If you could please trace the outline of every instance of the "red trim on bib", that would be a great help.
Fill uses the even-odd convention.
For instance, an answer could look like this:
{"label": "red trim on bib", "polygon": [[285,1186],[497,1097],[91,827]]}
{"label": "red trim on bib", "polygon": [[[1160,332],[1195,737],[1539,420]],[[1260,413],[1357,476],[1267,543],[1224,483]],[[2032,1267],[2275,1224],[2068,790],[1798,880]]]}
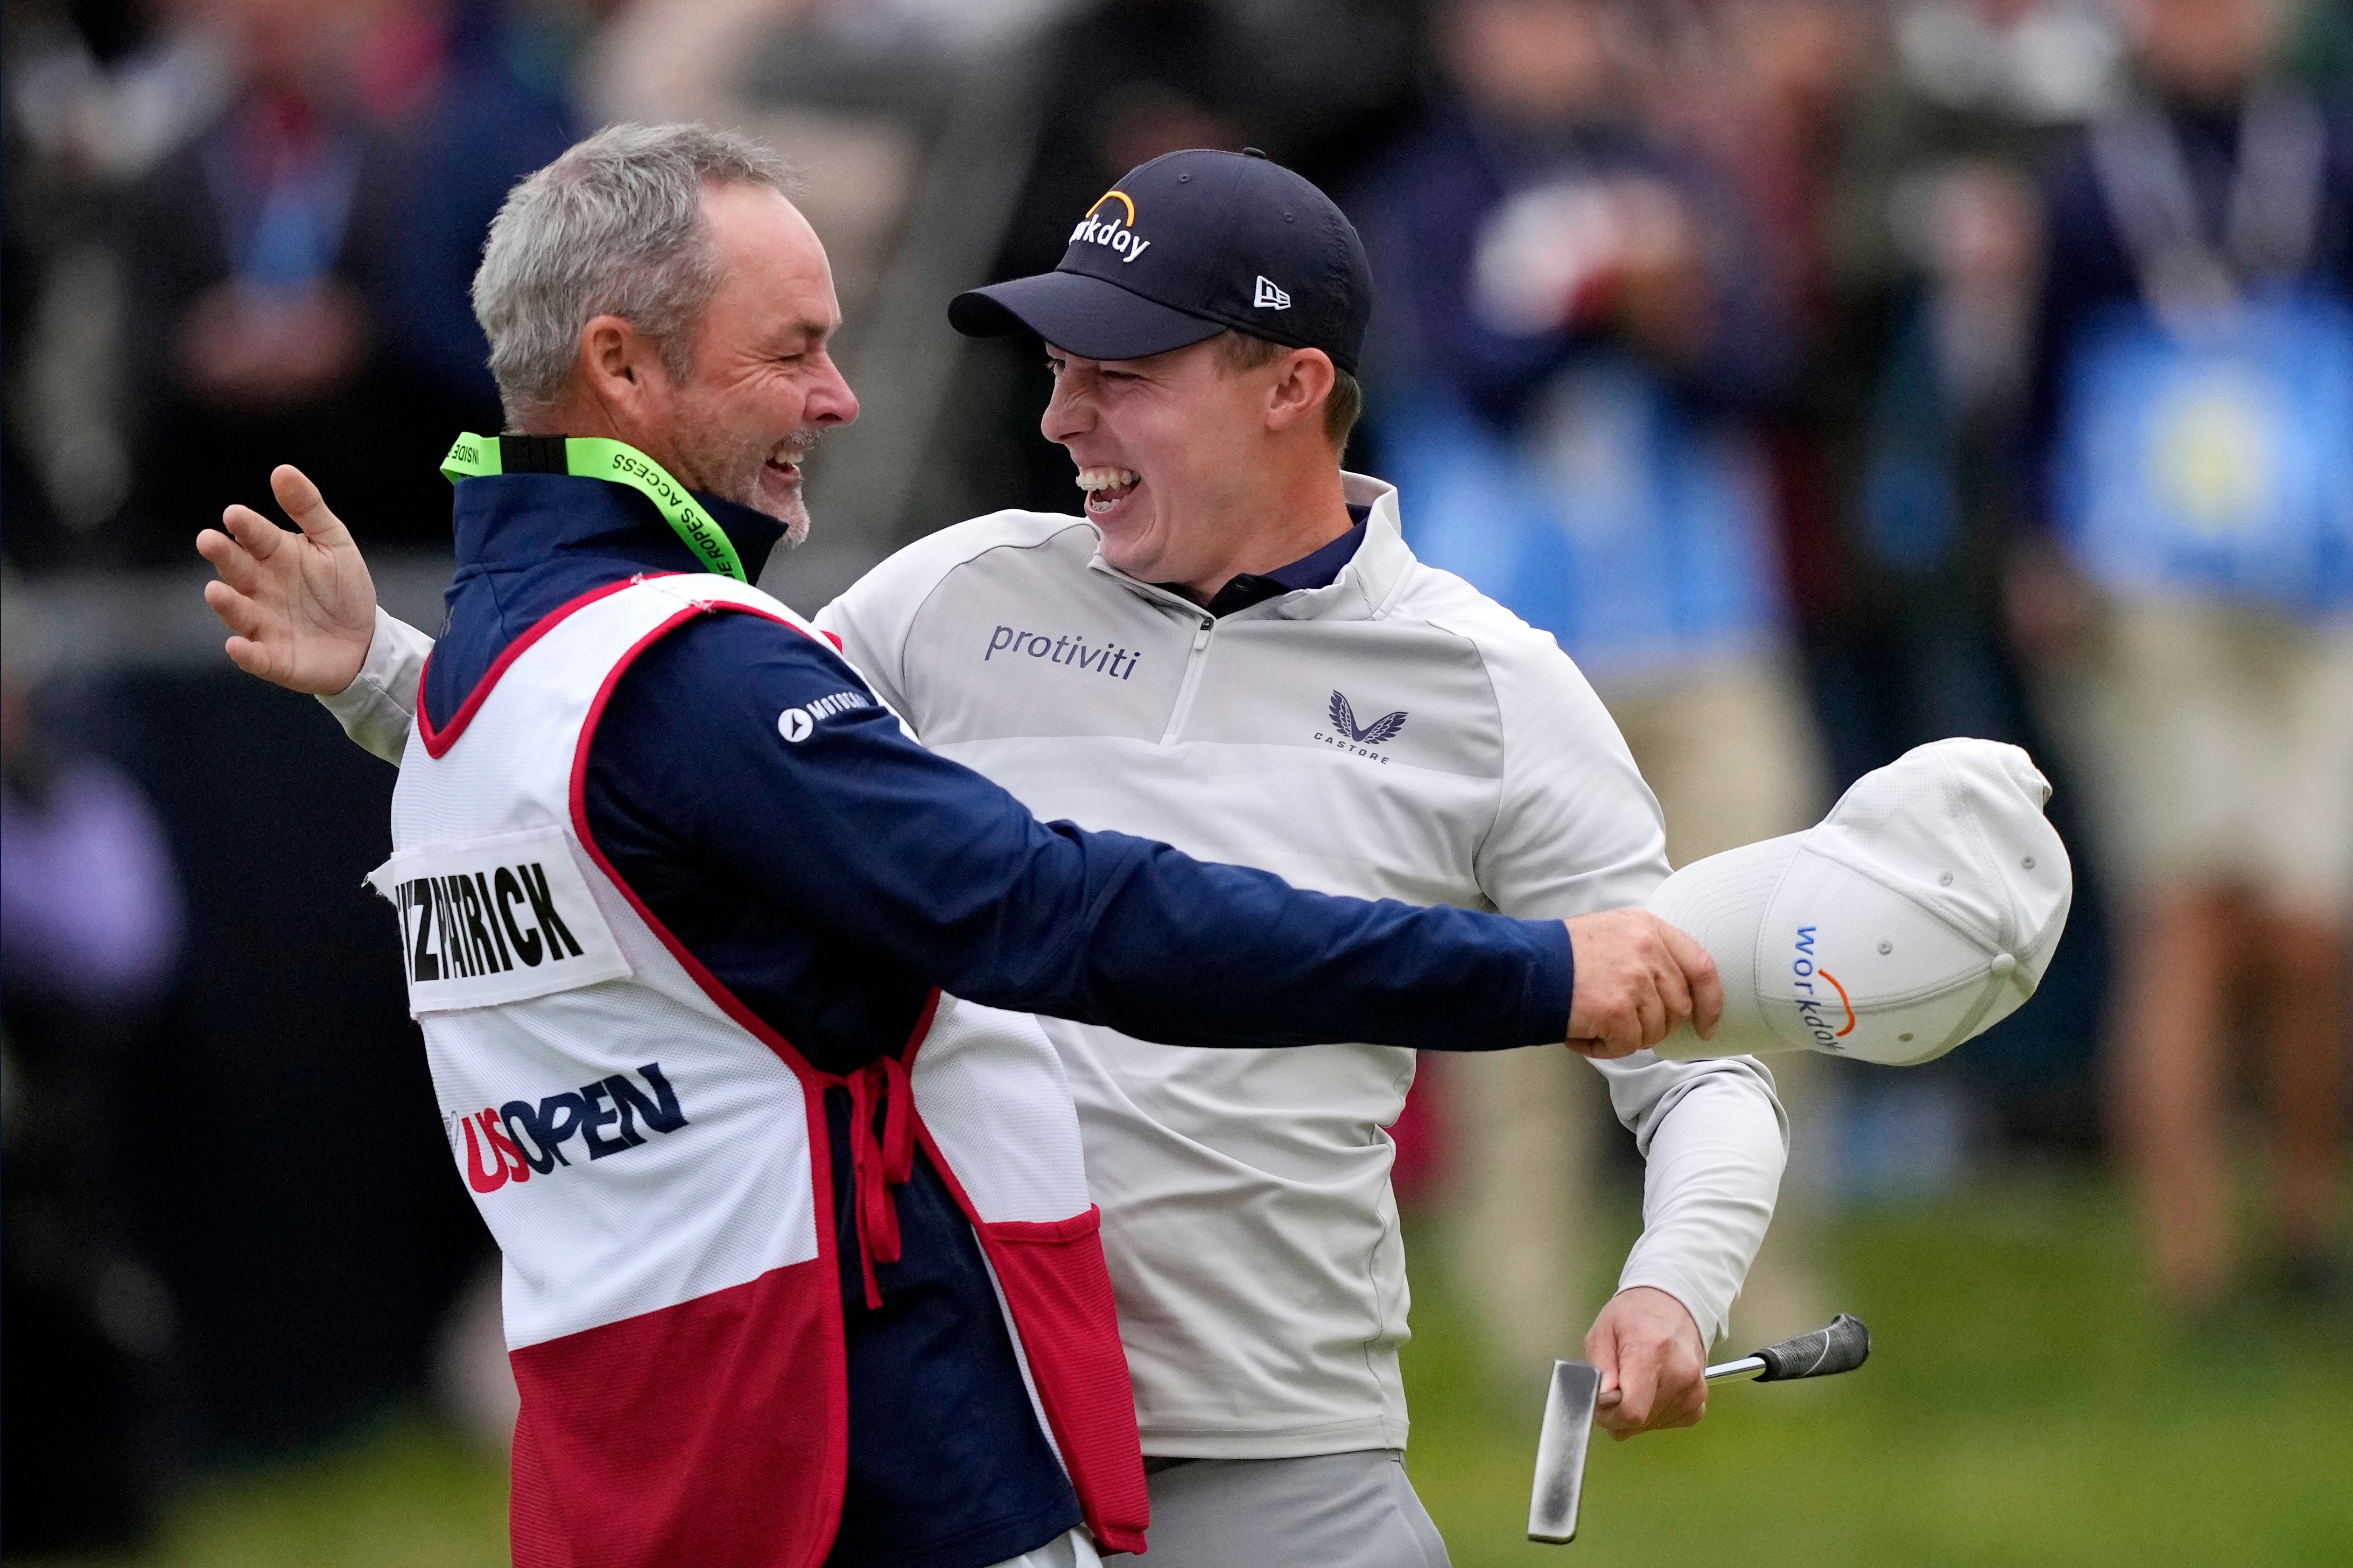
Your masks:
{"label": "red trim on bib", "polygon": [[1131,1381],[1101,1238],[1099,1205],[1057,1222],[984,1221],[926,1127],[918,1119],[917,1134],[931,1163],[974,1228],[997,1278],[1038,1394],[1090,1530],[1107,1552],[1144,1553],[1150,1512]]}
{"label": "red trim on bib", "polygon": [[[855,1225],[859,1239],[865,1304],[869,1310],[880,1310],[883,1304],[875,1265],[898,1262],[903,1253],[895,1190],[912,1178],[914,1146],[913,1091],[905,1066],[898,1058],[885,1055],[846,1077],[850,1100],[849,1132],[855,1185]],[[879,1108],[885,1129],[878,1141],[873,1128]]]}
{"label": "red trim on bib", "polygon": [[446,729],[435,729],[424,700],[425,673],[429,670],[432,655],[429,651],[420,672],[415,722],[429,756],[438,759],[445,754],[465,731],[501,677],[523,653],[568,616],[589,605],[649,579],[680,574],[643,574],[594,589],[569,601],[544,615],[503,650],[470,692]]}
{"label": "red trim on bib", "polygon": [[586,767],[596,728],[619,680],[649,647],[681,625],[704,615],[729,612],[754,615],[800,632],[788,621],[753,607],[722,601],[683,605],[635,642],[611,668],[592,702],[579,733],[571,773],[570,810],[576,837],[609,880],[698,985],[734,1022],[765,1044],[807,1083],[839,1085],[843,1080],[816,1069],[785,1037],[738,998],[670,931],[619,874],[593,838],[586,811]]}

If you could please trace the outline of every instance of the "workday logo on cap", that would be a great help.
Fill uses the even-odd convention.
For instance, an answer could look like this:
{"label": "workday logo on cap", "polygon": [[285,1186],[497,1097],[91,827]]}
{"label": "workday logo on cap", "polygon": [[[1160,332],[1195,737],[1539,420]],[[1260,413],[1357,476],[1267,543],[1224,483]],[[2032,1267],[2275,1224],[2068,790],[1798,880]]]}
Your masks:
{"label": "workday logo on cap", "polygon": [[1892,1066],[1929,1061],[1989,1028],[2031,996],[2057,947],[2072,901],[2072,873],[2065,849],[2042,813],[2050,785],[2021,749],[1996,742],[1957,738],[1923,746],[1858,781],[1818,826],[1699,860],[1673,874],[1649,901],[1651,910],[1697,939],[1716,961],[1725,994],[1724,1020],[1714,1041],[1701,1042],[1685,1026],[1659,1047],[1660,1055],[1680,1058],[1802,1048]]}
{"label": "workday logo on cap", "polygon": [[[1135,232],[1136,208],[1133,198],[1114,187],[1099,199],[1070,235],[1068,244],[1091,243],[1108,247],[1125,262],[1136,261],[1153,242],[1140,237]],[[1106,203],[1118,202],[1108,219],[1099,217]]]}
{"label": "workday logo on cap", "polygon": [[1799,1025],[1817,1049],[1832,1054],[1845,1054],[1839,1042],[1853,1031],[1858,1022],[1849,994],[1835,976],[1816,963],[1818,927],[1811,925],[1798,926],[1790,963],[1790,982]]}

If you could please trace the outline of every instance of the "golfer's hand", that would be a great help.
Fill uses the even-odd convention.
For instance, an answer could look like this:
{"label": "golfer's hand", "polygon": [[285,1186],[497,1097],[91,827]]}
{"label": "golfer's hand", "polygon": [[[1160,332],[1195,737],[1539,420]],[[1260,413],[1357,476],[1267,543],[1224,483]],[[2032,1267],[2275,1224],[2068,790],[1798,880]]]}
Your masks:
{"label": "golfer's hand", "polygon": [[233,633],[225,645],[229,657],[248,673],[298,691],[329,696],[348,688],[364,665],[375,627],[375,595],[370,574],[348,531],[328,508],[318,488],[295,467],[281,464],[269,476],[273,494],[301,530],[290,532],[247,506],[231,504],[223,514],[223,531],[206,529],[196,537],[196,550],[219,574],[204,586],[206,603]]}
{"label": "golfer's hand", "polygon": [[1706,1404],[1704,1346],[1697,1325],[1684,1306],[1669,1293],[1649,1287],[1633,1287],[1616,1295],[1604,1308],[1585,1340],[1585,1358],[1599,1369],[1601,1377],[1595,1422],[1620,1441],[1646,1431],[1695,1426],[1704,1415]]}
{"label": "golfer's hand", "polygon": [[1576,967],[1567,1043],[1579,1054],[1597,1058],[1618,1058],[1655,1045],[1682,1022],[1692,1021],[1702,1038],[1711,1037],[1722,1012],[1723,994],[1714,960],[1694,939],[1644,910],[1625,909],[1576,917],[1567,921]]}

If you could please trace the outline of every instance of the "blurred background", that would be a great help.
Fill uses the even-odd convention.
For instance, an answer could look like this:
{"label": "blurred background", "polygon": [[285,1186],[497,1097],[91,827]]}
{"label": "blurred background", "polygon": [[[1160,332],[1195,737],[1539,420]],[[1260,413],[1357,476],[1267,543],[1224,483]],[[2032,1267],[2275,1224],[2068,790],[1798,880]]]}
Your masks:
{"label": "blurred background", "polygon": [[[286,460],[311,472],[366,548],[387,607],[432,629],[448,573],[446,442],[499,417],[466,290],[489,220],[512,183],[600,123],[698,119],[750,130],[800,164],[849,316],[839,354],[866,410],[813,469],[816,534],[763,584],[811,612],[898,544],[998,506],[1075,510],[1068,458],[1036,432],[1048,385],[1035,346],[953,335],[943,305],[961,287],[1052,267],[1075,216],[1129,166],[1175,148],[1260,146],[1330,190],[1363,230],[1380,289],[1353,468],[1398,481],[1414,546],[1559,637],[1609,703],[1666,809],[1675,862],[1809,824],[1860,773],[1945,734],[2023,743],[2051,776],[2079,889],[2068,936],[2038,996],[1983,1040],[1913,1072],[1779,1058],[1797,1140],[1780,1216],[1737,1314],[1736,1352],[1853,1310],[1880,1340],[1868,1372],[1818,1386],[1719,1390],[1704,1426],[1596,1453],[1578,1558],[1616,1563],[2309,1564],[2353,1563],[2353,1277],[2347,1269],[2348,914],[2353,892],[2353,2],[2287,0],[5,0],[0,6],[0,535],[5,744],[0,869],[2,1550],[12,1563],[428,1564],[503,1561],[505,1382],[490,1243],[450,1172],[385,917],[359,884],[385,852],[391,775],[311,704],[236,674],[201,598],[193,535]],[[1428,1061],[1396,1138],[1414,1264],[1413,1475],[1461,1566],[1541,1560],[1521,1539],[1546,1367],[1577,1349],[1639,1221],[1641,1165],[1584,1069],[1526,1052],[1508,1071]]]}

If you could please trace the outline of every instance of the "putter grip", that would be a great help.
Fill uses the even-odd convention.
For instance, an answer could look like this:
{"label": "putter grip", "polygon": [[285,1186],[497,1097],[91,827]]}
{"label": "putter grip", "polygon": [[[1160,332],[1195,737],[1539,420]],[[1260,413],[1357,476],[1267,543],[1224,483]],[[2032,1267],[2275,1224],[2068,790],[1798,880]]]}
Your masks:
{"label": "putter grip", "polygon": [[1760,1383],[1831,1375],[1853,1370],[1864,1363],[1870,1350],[1869,1331],[1862,1322],[1842,1312],[1824,1328],[1755,1352],[1767,1365],[1755,1380]]}

